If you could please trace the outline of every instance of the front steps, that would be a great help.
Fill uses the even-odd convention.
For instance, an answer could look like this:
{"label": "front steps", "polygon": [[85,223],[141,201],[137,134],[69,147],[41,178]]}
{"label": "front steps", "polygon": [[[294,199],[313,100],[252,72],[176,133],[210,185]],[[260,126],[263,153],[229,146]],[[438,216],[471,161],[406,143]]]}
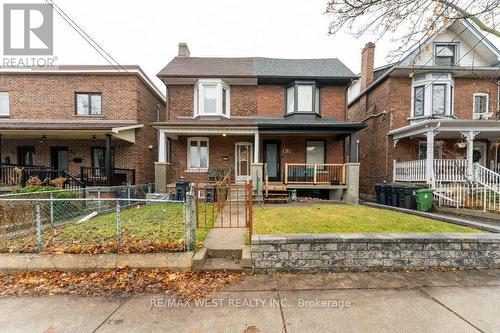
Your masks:
{"label": "front steps", "polygon": [[205,247],[197,252],[193,258],[193,271],[236,271],[240,272],[249,270],[250,266],[250,252],[248,248],[245,244],[246,228],[214,228],[209,231],[204,243]]}
{"label": "front steps", "polygon": [[264,194],[264,202],[267,203],[285,203],[289,202],[290,198],[289,192],[288,191],[284,185],[268,185],[267,188],[267,192],[265,189]]}

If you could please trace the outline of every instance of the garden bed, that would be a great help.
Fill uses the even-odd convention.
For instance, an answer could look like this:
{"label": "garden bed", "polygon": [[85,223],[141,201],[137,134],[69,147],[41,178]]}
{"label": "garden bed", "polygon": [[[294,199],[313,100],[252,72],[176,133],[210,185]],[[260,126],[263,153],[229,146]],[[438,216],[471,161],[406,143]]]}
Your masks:
{"label": "garden bed", "polygon": [[388,210],[357,205],[337,204],[296,204],[292,205],[272,205],[261,207],[255,207],[253,217],[253,234],[262,234],[335,233],[478,233],[483,231],[473,228],[443,222],[431,219]]}

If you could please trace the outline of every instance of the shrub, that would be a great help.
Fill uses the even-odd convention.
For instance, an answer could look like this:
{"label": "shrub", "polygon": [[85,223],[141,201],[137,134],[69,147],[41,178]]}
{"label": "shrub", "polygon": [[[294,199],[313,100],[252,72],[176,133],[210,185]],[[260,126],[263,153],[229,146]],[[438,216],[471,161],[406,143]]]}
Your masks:
{"label": "shrub", "polygon": [[36,176],[33,176],[29,178],[26,184],[29,186],[42,186],[43,182]]}
{"label": "shrub", "polygon": [[66,182],[66,178],[62,177],[58,177],[50,181],[50,184],[55,187],[62,188],[65,182]]}
{"label": "shrub", "polygon": [[34,210],[32,206],[29,202],[12,202],[4,201],[0,203],[0,235],[6,235],[10,231],[18,231],[29,228],[33,226],[34,216]]}

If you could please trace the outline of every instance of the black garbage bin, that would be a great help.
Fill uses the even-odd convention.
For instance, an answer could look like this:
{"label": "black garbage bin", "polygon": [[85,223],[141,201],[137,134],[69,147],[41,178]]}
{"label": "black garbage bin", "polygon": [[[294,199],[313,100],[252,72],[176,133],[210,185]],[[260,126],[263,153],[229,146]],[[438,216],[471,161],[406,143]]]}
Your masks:
{"label": "black garbage bin", "polygon": [[398,207],[399,205],[399,195],[398,188],[399,190],[399,185],[395,184],[390,184],[388,185],[389,189],[389,194],[390,192],[389,200],[388,204],[391,206]]}
{"label": "black garbage bin", "polygon": [[406,195],[408,186],[400,185],[398,189],[398,195],[399,199],[398,203],[398,207],[403,208],[407,208],[406,205]]}
{"label": "black garbage bin", "polygon": [[187,193],[190,182],[190,181],[182,179],[180,179],[176,181],[176,200],[180,201],[184,201],[186,197],[186,193]]}
{"label": "black garbage bin", "polygon": [[387,184],[380,184],[380,201],[379,203],[383,205],[387,205],[387,192],[386,194],[387,188]]}
{"label": "black garbage bin", "polygon": [[422,187],[414,186],[408,186],[405,192],[405,208],[415,210],[417,209],[416,195],[416,191]]}
{"label": "black garbage bin", "polygon": [[381,192],[382,192],[382,184],[376,184],[374,185],[374,189],[376,196],[376,202],[379,204],[383,204]]}

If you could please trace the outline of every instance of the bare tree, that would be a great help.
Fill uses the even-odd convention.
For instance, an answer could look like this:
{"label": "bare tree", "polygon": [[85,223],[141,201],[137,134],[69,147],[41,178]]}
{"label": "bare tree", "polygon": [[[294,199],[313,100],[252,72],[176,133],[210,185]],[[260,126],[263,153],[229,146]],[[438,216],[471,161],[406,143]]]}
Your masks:
{"label": "bare tree", "polygon": [[399,58],[417,45],[426,38],[435,33],[438,29],[452,20],[465,18],[475,23],[479,28],[487,33],[492,34],[500,38],[500,30],[496,29],[500,14],[500,0],[330,0],[327,7],[326,12],[331,18],[329,33],[334,34],[344,28],[358,38],[367,33],[375,34],[377,40],[388,34],[392,35],[392,40],[398,43],[398,47],[390,52],[389,57],[393,60]]}

